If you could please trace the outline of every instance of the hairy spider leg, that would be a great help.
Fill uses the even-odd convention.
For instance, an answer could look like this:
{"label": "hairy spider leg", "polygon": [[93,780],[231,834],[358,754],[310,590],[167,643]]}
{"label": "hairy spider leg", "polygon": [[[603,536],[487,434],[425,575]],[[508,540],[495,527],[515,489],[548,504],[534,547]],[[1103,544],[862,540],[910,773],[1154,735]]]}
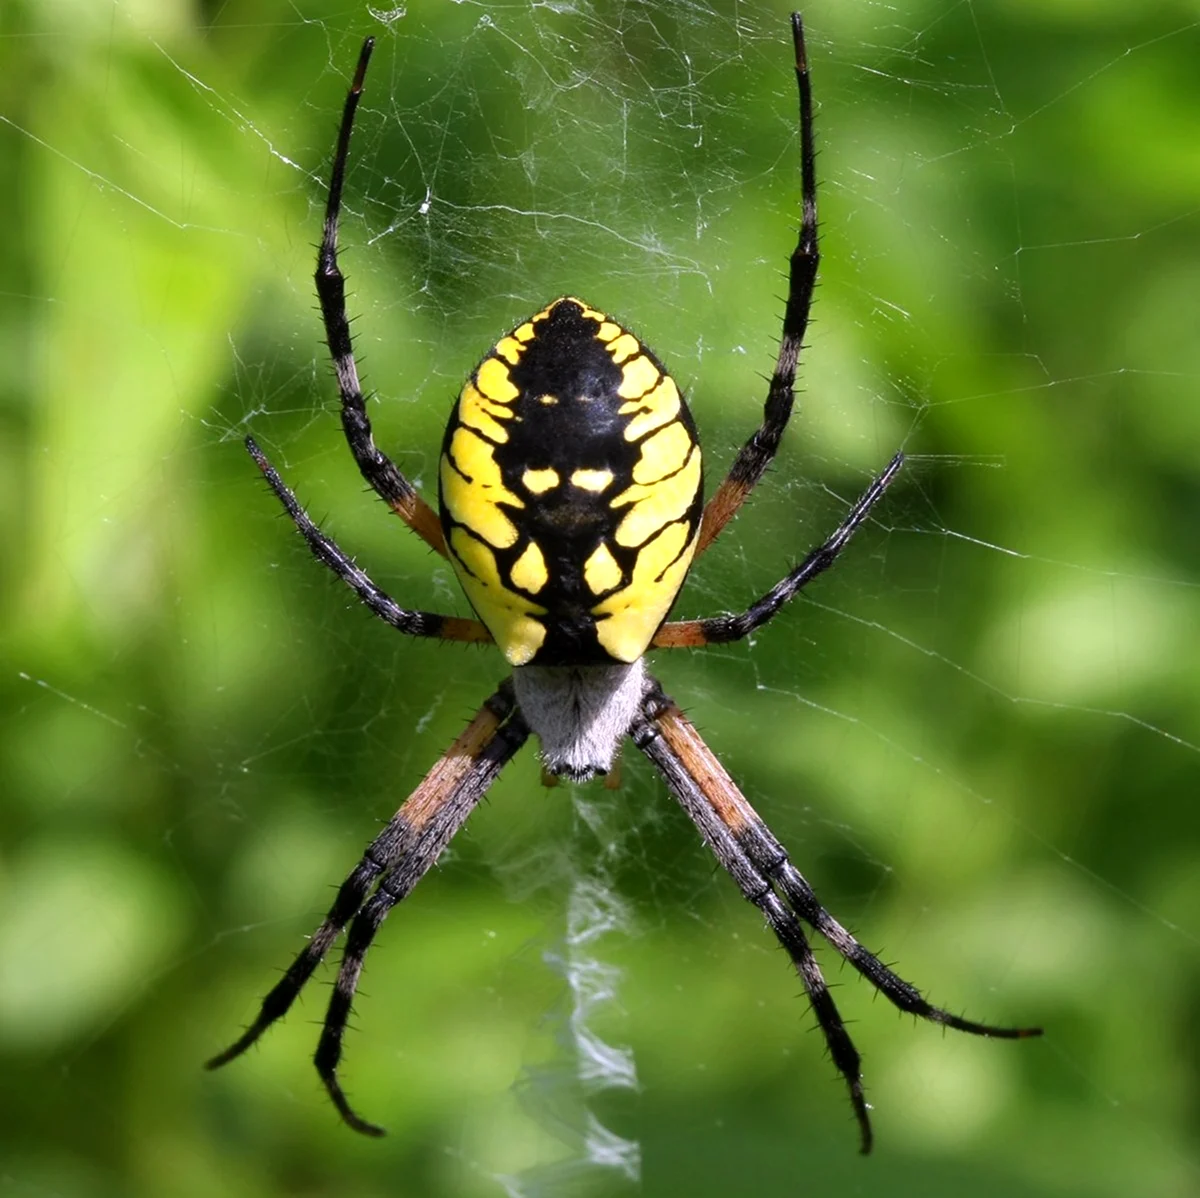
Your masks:
{"label": "hairy spider leg", "polygon": [[796,368],[808,323],[819,261],[816,177],[811,88],[801,15],[791,14],[799,104],[802,209],[797,243],[789,262],[789,283],[778,354],[764,406],[762,423],[738,453],[728,473],[705,507],[696,553],[700,555],[725,527],[766,471],[776,453],[793,409]]}
{"label": "hairy spider leg", "polygon": [[860,943],[823,908],[809,884],[679,708],[654,685],[643,702],[642,719],[631,731],[636,744],[656,764],[674,795],[748,899],[762,911],[771,929],[791,956],[805,987],[835,1065],[846,1081],[859,1125],[863,1153],[871,1151],[872,1135],[862,1084],[860,1060],[802,933],[792,926],[797,915],[827,940],[839,954],[900,1010],[940,1025],[976,1035],[1007,1039],[1022,1039],[1042,1035],[1042,1029],[993,1026],[963,1019],[926,1001],[916,987],[898,976]]}
{"label": "hairy spider leg", "polygon": [[244,444],[282,505],[307,543],[314,557],[340,578],[359,598],[371,612],[396,629],[409,635],[478,643],[491,643],[492,637],[486,627],[479,620],[404,609],[378,587],[335,542],[316,526],[252,437],[247,437]]}
{"label": "hairy spider leg", "polygon": [[344,955],[314,1059],[320,1077],[343,1118],[355,1130],[376,1136],[383,1130],[357,1117],[347,1102],[336,1077],[342,1039],[367,947],[389,909],[408,895],[433,864],[502,769],[528,738],[528,728],[516,708],[510,683],[506,682],[494,693],[374,840],[341,886],[327,916],[276,986],[267,994],[253,1023],[231,1046],[205,1063],[208,1069],[219,1068],[249,1049],[273,1023],[284,1016],[345,926],[351,924]]}
{"label": "hairy spider leg", "polygon": [[870,1152],[872,1131],[863,1089],[860,1056],[849,1035],[797,915],[781,900],[717,815],[683,761],[673,751],[651,718],[640,718],[631,729],[631,737],[638,748],[650,759],[666,782],[668,788],[697,827],[713,855],[738,886],[745,898],[760,910],[770,930],[787,953],[803,985],[835,1065],[849,1087],[852,1105],[860,1128],[862,1152]]}
{"label": "hairy spider leg", "polygon": [[435,861],[509,761],[528,739],[530,729],[517,709],[487,742],[468,756],[467,772],[453,788],[439,792],[436,786],[420,787],[401,810],[401,815],[412,808],[412,829],[406,851],[393,865],[350,923],[342,960],[331,996],[314,1059],[316,1069],[339,1113],[352,1129],[370,1136],[383,1136],[384,1129],[359,1117],[349,1104],[337,1077],[343,1038],[366,955],[384,919],[394,906],[408,896]]}
{"label": "hairy spider leg", "polygon": [[370,486],[406,524],[442,556],[447,556],[440,519],[396,466],[375,444],[355,361],[345,303],[345,280],[338,263],[338,227],[343,183],[353,125],[375,39],[369,36],[363,43],[353,80],[345,101],[331,173],[321,242],[314,279],[341,400],[341,417],[346,440],[364,478]]}
{"label": "hairy spider leg", "polygon": [[783,606],[811,581],[832,566],[857,530],[867,518],[901,468],[904,458],[902,453],[897,453],[882,473],[871,483],[844,520],[825,542],[810,552],[800,564],[751,606],[740,614],[727,614],[700,620],[670,622],[663,624],[651,643],[654,648],[677,647],[701,647],[706,645],[732,642],[743,638],[773,618]]}

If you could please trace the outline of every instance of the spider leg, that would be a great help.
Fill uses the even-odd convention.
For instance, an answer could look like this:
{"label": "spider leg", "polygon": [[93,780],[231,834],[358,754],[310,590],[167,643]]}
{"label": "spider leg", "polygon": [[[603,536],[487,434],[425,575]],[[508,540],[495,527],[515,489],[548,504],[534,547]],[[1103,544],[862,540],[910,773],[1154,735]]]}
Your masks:
{"label": "spider leg", "polygon": [[[669,786],[725,864],[714,837],[727,836],[755,874],[778,891],[794,913],[806,921],[832,945],[838,953],[900,1010],[941,1025],[980,1036],[1009,1039],[1039,1037],[1043,1029],[1002,1027],[965,1020],[927,1002],[916,987],[898,976],[863,946],[823,908],[805,877],[791,864],[786,853],[679,708],[659,690],[650,691],[643,704],[642,724],[632,733],[642,749],[666,776]],[[830,1043],[831,1055],[851,1086],[852,1096],[862,1091],[856,1075],[844,1069],[826,1023],[818,1009],[818,1019]],[[869,1148],[869,1130],[865,1131],[864,1152]],[[857,1053],[849,1059],[857,1064]]]}
{"label": "spider leg", "polygon": [[337,1076],[344,1034],[366,955],[386,915],[408,895],[436,860],[506,764],[529,737],[529,728],[518,709],[488,742],[467,758],[467,771],[452,791],[431,786],[422,794],[424,783],[400,811],[409,813],[410,834],[403,853],[391,865],[379,885],[351,922],[341,963],[314,1058],[317,1071],[339,1113],[352,1129],[371,1136],[384,1135],[383,1129],[362,1119],[350,1107]]}
{"label": "spider leg", "polygon": [[788,289],[779,350],[764,407],[762,423],[741,448],[726,477],[705,506],[696,554],[701,554],[735,514],[765,472],[777,450],[791,414],[797,362],[808,322],[819,261],[816,183],[812,101],[802,21],[799,13],[791,14],[798,93],[801,148],[801,217],[797,243],[790,259]]}
{"label": "spider leg", "polygon": [[403,609],[374,583],[365,572],[316,526],[253,439],[246,437],[246,447],[284,508],[308,544],[313,555],[347,584],[374,614],[392,626],[409,635],[470,642],[491,642],[492,638],[485,626],[478,620]]}
{"label": "spider leg", "polygon": [[807,880],[791,863],[787,853],[730,778],[696,730],[673,702],[663,696],[654,700],[660,709],[654,721],[671,749],[684,761],[721,822],[726,826],[757,869],[779,887],[791,907],[838,951],[848,962],[901,1010],[957,1030],[990,1037],[1016,1039],[1042,1035],[1041,1028],[1000,1027],[964,1020],[925,1001],[914,986],[900,978],[859,943],[836,919],[823,908]]}
{"label": "spider leg", "polygon": [[759,909],[781,946],[788,954],[802,982],[835,1067],[846,1082],[860,1131],[861,1152],[870,1152],[873,1136],[862,1080],[861,1059],[846,1028],[796,913],[781,900],[763,872],[759,869],[718,814],[685,761],[666,740],[655,713],[663,698],[655,689],[644,704],[642,716],[631,727],[630,734],[635,744],[657,767],[672,794],[692,820],[717,859],[735,881],[745,898]]}
{"label": "spider leg", "polygon": [[903,453],[897,453],[882,473],[869,486],[840,525],[824,543],[810,552],[800,564],[745,611],[736,615],[725,614],[706,619],[665,623],[651,641],[651,647],[697,647],[740,640],[775,616],[781,608],[812,580],[832,565],[882,496],[904,463]]}
{"label": "spider leg", "polygon": [[[340,888],[328,915],[279,982],[263,1000],[258,1017],[237,1041],[205,1064],[208,1069],[219,1068],[247,1050],[277,1020],[286,1013],[345,925],[353,919],[346,951],[315,1058],[320,1075],[345,1121],[357,1130],[377,1135],[382,1131],[354,1116],[337,1084],[335,1072],[341,1040],[364,955],[383,915],[412,889],[433,864],[507,762],[527,739],[528,729],[516,706],[507,681],[487,702],[372,843]],[[377,880],[380,885],[370,900],[367,896]]]}
{"label": "spider leg", "polygon": [[338,222],[350,138],[374,41],[370,36],[363,43],[355,74],[345,101],[331,173],[322,237],[314,278],[341,400],[343,429],[351,451],[366,482],[403,521],[443,557],[447,554],[439,517],[374,441],[356,366],[345,303],[345,280],[338,263]]}

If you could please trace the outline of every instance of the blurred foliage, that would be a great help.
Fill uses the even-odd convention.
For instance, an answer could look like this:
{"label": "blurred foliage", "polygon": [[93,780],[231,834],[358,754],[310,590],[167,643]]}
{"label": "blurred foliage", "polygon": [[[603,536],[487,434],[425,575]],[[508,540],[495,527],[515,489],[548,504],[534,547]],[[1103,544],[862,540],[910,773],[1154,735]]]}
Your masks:
{"label": "blurred foliage", "polygon": [[[392,1134],[367,1142],[340,1126],[309,1065],[325,993],[319,983],[249,1057],[212,1076],[199,1063],[235,1036],[377,826],[434,760],[502,672],[494,656],[404,641],[357,609],[305,555],[239,446],[251,427],[310,506],[387,588],[415,606],[464,612],[448,571],[364,494],[341,439],[309,280],[336,117],[360,37],[380,37],[353,151],[343,243],[379,441],[429,487],[447,404],[485,346],[552,295],[572,291],[632,322],[690,391],[714,477],[755,421],[774,347],[796,192],[794,110],[785,9],[664,3],[545,6],[415,3],[389,16],[316,0],[206,4],[15,0],[1,15],[0,509],[12,540],[3,569],[0,896],[0,1194],[65,1196],[622,1193],[614,1170],[575,1170],[583,1108],[641,1149],[649,1194],[1191,1195],[1200,1191],[1198,1142],[1200,613],[1200,404],[1200,138],[1200,32],[1187,5],[820,3],[808,11],[820,138],[824,262],[798,417],[762,493],[694,573],[681,614],[740,607],[821,536],[898,445],[913,460],[837,571],[752,644],[655,664],[834,911],[937,1000],[985,1020],[1045,1023],[1042,1043],[990,1044],[911,1025],[823,953],[865,1060],[879,1147],[860,1161],[850,1113],[784,961],[642,762],[627,761],[622,792],[541,790],[531,753],[515,764],[437,870],[391,919],[370,962],[344,1074],[353,1099]],[[586,1096],[570,1030],[569,971],[592,959],[624,969],[617,1002],[596,1013],[597,1033],[634,1051],[641,1088]],[[568,935],[566,895],[590,880],[625,911],[620,932],[581,946]]]}

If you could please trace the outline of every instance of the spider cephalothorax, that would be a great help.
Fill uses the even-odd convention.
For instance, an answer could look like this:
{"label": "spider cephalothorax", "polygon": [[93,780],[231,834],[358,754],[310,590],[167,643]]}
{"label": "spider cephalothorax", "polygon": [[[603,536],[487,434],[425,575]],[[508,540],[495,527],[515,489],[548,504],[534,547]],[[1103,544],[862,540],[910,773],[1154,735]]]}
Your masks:
{"label": "spider cephalothorax", "polygon": [[361,1133],[383,1134],[351,1110],[337,1078],[341,1042],[366,953],[383,918],[415,886],[531,732],[540,740],[546,772],[582,781],[607,771],[626,736],[650,759],[712,850],[786,950],[806,990],[833,1060],[849,1088],[865,1152],[872,1141],[858,1057],[807,940],[806,923],[898,1007],[937,1024],[980,1035],[1019,1039],[1040,1031],[971,1023],[932,1005],[868,951],[830,914],[692,726],[644,668],[648,649],[737,641],[771,619],[801,588],[832,564],[901,468],[899,453],[863,493],[831,536],[743,613],[664,623],[694,556],[708,547],[761,477],[775,452],[791,412],[796,363],[808,319],[818,261],[812,111],[801,19],[793,13],[792,27],[800,105],[801,221],[791,261],[781,343],[760,426],[740,450],[723,482],[704,505],[699,441],[683,397],[659,360],[618,322],[574,297],[556,300],[499,340],[466,382],[449,419],[440,462],[440,518],[374,443],[352,351],[337,251],[338,214],[350,136],[374,41],[366,40],[343,111],[315,280],[339,388],[346,439],[365,479],[406,524],[452,563],[479,620],[406,610],[383,592],[311,520],[251,438],[247,448],[317,559],[334,571],[376,615],[406,634],[497,645],[514,669],[382,831],[341,886],[326,919],[264,1002],[250,1029],[208,1065],[217,1068],[240,1054],[287,1010],[335,940],[346,930],[345,950],[315,1055],[317,1071],[344,1120]]}

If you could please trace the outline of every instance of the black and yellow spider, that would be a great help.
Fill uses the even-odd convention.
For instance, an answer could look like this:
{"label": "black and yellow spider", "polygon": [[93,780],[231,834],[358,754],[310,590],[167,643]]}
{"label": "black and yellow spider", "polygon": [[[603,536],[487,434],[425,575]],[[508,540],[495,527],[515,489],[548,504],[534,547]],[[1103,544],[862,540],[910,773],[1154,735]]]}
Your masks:
{"label": "black and yellow spider", "polygon": [[544,772],[582,782],[609,770],[626,735],[658,767],[668,787],[746,898],[759,909],[800,976],[837,1069],[848,1085],[865,1153],[872,1139],[859,1059],[809,945],[803,920],[902,1011],[976,1035],[1016,1038],[1038,1035],[1040,1029],[1001,1028],[968,1021],[932,1005],[866,949],[830,914],[683,714],[644,668],[647,649],[734,642],[759,627],[836,559],[902,466],[899,452],[858,500],[835,533],[743,613],[664,624],[694,557],[710,545],[762,476],[778,447],[793,405],[793,384],[819,263],[811,97],[801,18],[792,14],[801,142],[802,214],[790,271],[781,343],[761,421],[707,505],[702,500],[701,454],[693,419],[674,381],[646,346],[610,317],[575,298],[559,298],[498,341],[467,380],[449,419],[440,460],[440,518],[374,443],[353,355],[337,249],[339,206],[351,132],[374,42],[365,40],[344,108],[333,165],[315,281],[338,383],[344,435],[366,481],[409,527],[450,561],[479,620],[402,609],[315,526],[251,437],[246,446],[311,550],[380,618],[408,635],[496,644],[514,669],[373,842],[341,887],[325,920],[264,1002],[250,1029],[207,1066],[220,1067],[243,1052],[286,1012],[347,923],[346,946],[315,1055],[316,1068],[341,1116],[357,1132],[383,1134],[351,1110],[337,1078],[343,1036],[366,953],[388,911],[412,891],[531,732],[540,739]]}

